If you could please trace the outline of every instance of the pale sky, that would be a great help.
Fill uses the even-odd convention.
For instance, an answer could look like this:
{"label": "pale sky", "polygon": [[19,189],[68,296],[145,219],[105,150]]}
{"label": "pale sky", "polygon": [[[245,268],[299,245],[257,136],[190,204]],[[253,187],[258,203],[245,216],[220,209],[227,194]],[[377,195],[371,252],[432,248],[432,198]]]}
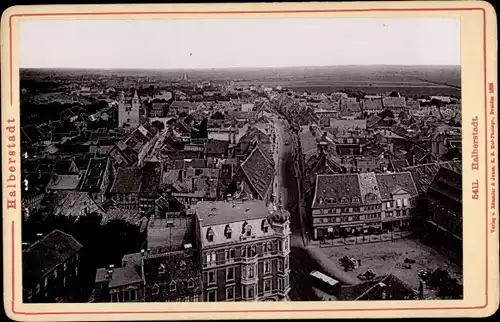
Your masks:
{"label": "pale sky", "polygon": [[325,19],[312,18],[306,19],[203,19],[117,20],[41,20],[21,21],[20,26],[20,68],[31,68],[184,69],[208,68],[250,67],[324,66],[339,65],[460,65],[460,20],[451,18],[345,18]]}

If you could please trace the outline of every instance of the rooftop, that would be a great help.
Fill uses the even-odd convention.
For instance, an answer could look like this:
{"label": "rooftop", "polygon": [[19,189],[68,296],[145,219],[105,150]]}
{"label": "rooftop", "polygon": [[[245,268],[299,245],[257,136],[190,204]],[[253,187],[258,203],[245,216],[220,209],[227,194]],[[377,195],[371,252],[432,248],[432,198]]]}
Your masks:
{"label": "rooftop", "polygon": [[22,255],[23,273],[23,281],[35,282],[35,281],[51,271],[57,266],[61,264],[76,253],[81,250],[82,246],[74,237],[66,233],[56,229],[31,245]]}
{"label": "rooftop", "polygon": [[113,268],[111,274],[108,274],[108,268],[99,268],[96,273],[95,283],[99,283],[102,282],[109,281],[108,288],[115,288],[119,287],[133,284],[142,282],[142,280],[135,268],[131,267],[119,267],[117,268]]}
{"label": "rooftop", "polygon": [[248,220],[260,218],[265,218],[269,215],[269,211],[265,203],[259,200],[247,200],[243,201],[203,201],[198,203],[196,207],[197,216],[201,221],[201,226],[210,226],[228,223]]}
{"label": "rooftop", "polygon": [[139,193],[141,186],[141,170],[136,167],[123,167],[118,169],[116,173],[115,179],[110,190],[110,193],[124,193],[128,194],[133,193]]}
{"label": "rooftop", "polygon": [[379,188],[382,199],[392,199],[392,194],[399,189],[403,189],[409,193],[413,197],[418,194],[417,190],[410,172],[398,172],[400,173],[384,174],[378,174],[376,175]]}
{"label": "rooftop", "polygon": [[193,243],[193,223],[191,217],[177,217],[179,218],[156,219],[150,219],[148,226],[147,237],[147,244],[148,248],[162,248],[167,249],[170,251],[175,251],[182,250],[185,244]]}

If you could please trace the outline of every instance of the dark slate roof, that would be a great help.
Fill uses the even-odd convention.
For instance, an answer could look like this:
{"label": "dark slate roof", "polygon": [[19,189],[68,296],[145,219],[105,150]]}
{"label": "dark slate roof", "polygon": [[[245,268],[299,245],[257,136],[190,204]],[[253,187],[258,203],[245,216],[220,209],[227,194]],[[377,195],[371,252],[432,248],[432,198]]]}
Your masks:
{"label": "dark slate roof", "polygon": [[[172,219],[150,219],[148,225],[147,248],[161,248],[167,251],[177,251],[182,250],[184,245],[194,242],[193,222],[191,217],[179,217]],[[172,226],[168,227],[170,223]]]}
{"label": "dark slate roof", "polygon": [[142,180],[141,189],[141,194],[150,195],[156,195],[159,186],[161,181],[161,164],[154,162],[147,162],[142,169],[142,175],[141,182]]}
{"label": "dark slate roof", "polygon": [[[329,199],[336,203],[341,203],[344,198],[346,199],[345,204],[357,203],[353,199],[358,198],[360,204],[362,199],[358,175],[356,174],[334,174],[332,175],[318,175],[316,179],[316,184],[315,199],[312,206],[316,208],[320,207],[331,206],[327,203]],[[320,199],[323,202],[320,204]]]}
{"label": "dark slate roof", "polygon": [[125,167],[123,168],[118,168],[114,181],[110,190],[110,193],[139,193],[141,186],[141,169],[134,167]]}
{"label": "dark slate roof", "polygon": [[114,288],[133,284],[141,282],[142,280],[135,268],[131,267],[120,267],[116,268],[113,268],[113,272],[109,278],[107,278],[107,274],[108,268],[99,268],[96,273],[95,283],[103,282],[109,280],[109,285],[108,283],[109,288]]}
{"label": "dark slate roof", "polygon": [[217,140],[213,139],[209,139],[206,144],[205,151],[205,153],[209,154],[213,154],[222,155],[222,154],[226,155],[228,151],[230,143],[227,141]]}
{"label": "dark slate roof", "polygon": [[247,178],[249,182],[260,196],[260,198],[264,198],[269,188],[273,181],[274,177],[274,167],[272,163],[265,155],[261,148],[257,145],[251,153],[247,158],[240,166]]}
{"label": "dark slate roof", "polygon": [[56,267],[81,250],[82,246],[74,237],[66,233],[56,229],[41,239],[31,245],[27,250],[23,252],[22,263],[23,261],[23,280],[32,283],[51,271]]}
{"label": "dark slate roof", "polygon": [[244,135],[240,138],[239,143],[244,142],[249,142],[254,141],[252,140],[256,138],[262,143],[271,143],[271,138],[259,129],[255,127],[250,127]]}
{"label": "dark slate roof", "polygon": [[409,171],[412,175],[415,184],[417,188],[419,193],[425,193],[432,182],[435,176],[441,167],[447,168],[459,173],[462,173],[462,161],[451,161],[449,162],[444,162],[424,164],[415,166],[412,166],[404,168],[405,171]]}
{"label": "dark slate roof", "polygon": [[444,201],[443,199],[450,200],[456,203],[462,203],[462,175],[450,169],[445,168],[441,167],[438,171],[436,175],[427,192],[430,197],[440,196],[437,199]]}
{"label": "dark slate roof", "polygon": [[377,181],[379,188],[380,194],[382,199],[392,199],[391,194],[395,191],[401,188],[409,192],[412,197],[416,196],[418,194],[417,189],[414,183],[410,172],[398,172],[400,173],[382,174],[376,174]]}

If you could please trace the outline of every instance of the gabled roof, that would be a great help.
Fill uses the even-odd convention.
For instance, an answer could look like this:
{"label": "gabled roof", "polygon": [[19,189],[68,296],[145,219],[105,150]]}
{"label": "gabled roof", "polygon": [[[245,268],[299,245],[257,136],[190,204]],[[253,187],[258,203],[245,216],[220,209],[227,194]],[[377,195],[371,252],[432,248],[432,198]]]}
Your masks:
{"label": "gabled roof", "polygon": [[257,145],[240,167],[244,173],[247,178],[249,182],[259,195],[260,199],[264,199],[269,188],[273,181],[274,177],[274,166],[258,145]]}
{"label": "gabled roof", "polygon": [[443,167],[444,168],[450,169],[458,173],[462,173],[462,161],[450,161],[448,162],[444,162],[424,164],[415,166],[412,166],[404,168],[405,171],[409,171],[411,173],[419,193],[425,193],[432,182],[439,169]]}
{"label": "gabled roof", "polygon": [[110,278],[107,278],[107,274],[108,270],[105,268],[101,268],[97,269],[96,274],[95,283],[106,282],[104,281],[109,281],[108,288],[116,288],[133,284],[140,283],[142,280],[135,268],[131,267],[117,267],[119,268],[114,268]]}
{"label": "gabled roof", "polygon": [[331,202],[338,204],[343,203],[347,204],[356,203],[354,200],[358,199],[358,203],[361,203],[362,199],[358,175],[356,174],[335,174],[331,175],[318,175],[316,179],[316,183],[315,196],[312,207],[323,207],[330,204]]}
{"label": "gabled roof", "polygon": [[110,190],[110,193],[139,193],[141,186],[141,170],[136,167],[123,167],[118,169],[115,178]]}
{"label": "gabled roof", "polygon": [[66,233],[56,229],[31,245],[27,250],[23,252],[22,258],[23,270],[23,281],[27,281],[33,283],[48,273],[81,250],[82,246],[74,237]]}
{"label": "gabled roof", "polygon": [[392,194],[394,194],[402,189],[410,194],[411,197],[415,197],[418,193],[412,177],[410,172],[399,172],[401,173],[383,174],[376,174],[380,194],[383,200],[392,199]]}
{"label": "gabled roof", "polygon": [[383,104],[384,108],[402,108],[406,107],[406,101],[404,97],[384,97],[383,100]]}

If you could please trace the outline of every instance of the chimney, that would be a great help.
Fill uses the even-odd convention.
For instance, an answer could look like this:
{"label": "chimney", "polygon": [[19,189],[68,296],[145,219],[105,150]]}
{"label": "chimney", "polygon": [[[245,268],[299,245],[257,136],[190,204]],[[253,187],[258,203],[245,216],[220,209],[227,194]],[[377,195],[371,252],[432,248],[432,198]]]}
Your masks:
{"label": "chimney", "polygon": [[424,297],[424,283],[421,279],[419,282],[419,296],[422,300]]}
{"label": "chimney", "polygon": [[28,249],[30,245],[30,243],[24,242],[22,244],[22,249],[23,251]]}
{"label": "chimney", "polygon": [[43,238],[43,233],[37,233],[36,238],[36,240],[39,240]]}
{"label": "chimney", "polygon": [[228,201],[232,201],[233,199],[231,194],[227,194],[227,199]]}

